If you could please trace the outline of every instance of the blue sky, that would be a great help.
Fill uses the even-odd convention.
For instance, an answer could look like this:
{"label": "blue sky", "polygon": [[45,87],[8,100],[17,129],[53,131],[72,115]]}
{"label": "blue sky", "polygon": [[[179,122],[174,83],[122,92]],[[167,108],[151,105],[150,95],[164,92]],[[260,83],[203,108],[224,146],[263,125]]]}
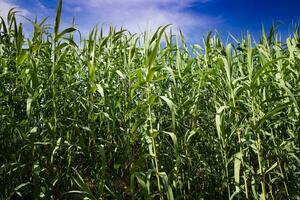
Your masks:
{"label": "blue sky", "polygon": [[[62,25],[66,27],[71,25],[73,16],[75,16],[78,29],[85,35],[95,24],[102,24],[105,28],[111,23],[115,26],[121,27],[122,26],[133,32],[139,32],[166,24],[172,24],[174,29],[180,28],[184,32],[186,36],[192,40],[199,40],[207,31],[216,29],[223,36],[230,32],[234,35],[238,36],[243,31],[249,31],[258,37],[263,23],[267,27],[271,25],[273,21],[280,22],[280,29],[286,34],[290,29],[292,23],[299,21],[300,15],[298,10],[300,7],[300,0],[64,0]],[[50,16],[48,23],[53,23],[57,1],[55,0],[0,0],[0,15],[5,15],[10,7],[16,7],[25,16],[33,19],[36,15],[39,19]]]}

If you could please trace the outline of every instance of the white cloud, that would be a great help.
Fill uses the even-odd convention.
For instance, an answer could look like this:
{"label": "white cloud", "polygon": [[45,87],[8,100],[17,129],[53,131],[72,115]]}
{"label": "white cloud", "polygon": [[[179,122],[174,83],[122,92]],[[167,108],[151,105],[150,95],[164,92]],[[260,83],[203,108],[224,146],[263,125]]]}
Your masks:
{"label": "white cloud", "polygon": [[[77,26],[83,35],[87,35],[87,34],[95,24],[101,24],[107,31],[107,27],[111,24],[120,28],[121,26],[134,33],[139,33],[149,29],[154,30],[159,26],[168,24],[172,24],[173,31],[179,28],[191,39],[200,38],[202,33],[212,29],[222,23],[221,17],[198,13],[190,12],[193,3],[207,3],[214,0],[63,0],[63,10],[62,27],[68,27],[71,25],[73,16],[75,16]],[[37,15],[39,20],[49,16],[48,23],[53,24],[55,15],[55,9],[49,8],[39,0],[35,0],[35,4],[24,8],[17,5],[17,0],[0,0],[0,15],[5,16],[11,7],[15,7],[21,12],[21,14],[32,19]],[[35,10],[39,10],[39,12],[32,12]]]}
{"label": "white cloud", "polygon": [[16,8],[16,11],[20,12],[18,14],[18,15],[27,16],[31,15],[29,14],[31,13],[27,10],[15,4],[10,1],[6,0],[0,0],[0,16],[4,17],[5,19],[8,13],[11,8]]}
{"label": "white cloud", "polygon": [[149,28],[154,29],[161,25],[172,24],[174,29],[178,28],[182,29],[185,33],[189,34],[194,30],[201,31],[209,29],[215,24],[221,23],[221,18],[195,13],[187,12],[185,9],[189,8],[194,2],[201,3],[206,3],[211,0],[136,0],[65,0],[65,6],[73,8],[73,13],[77,12],[79,15],[77,18],[77,22],[81,29],[83,21],[86,30],[88,25],[92,26],[98,23],[107,25],[112,24],[119,27],[122,26],[132,32],[140,32]]}

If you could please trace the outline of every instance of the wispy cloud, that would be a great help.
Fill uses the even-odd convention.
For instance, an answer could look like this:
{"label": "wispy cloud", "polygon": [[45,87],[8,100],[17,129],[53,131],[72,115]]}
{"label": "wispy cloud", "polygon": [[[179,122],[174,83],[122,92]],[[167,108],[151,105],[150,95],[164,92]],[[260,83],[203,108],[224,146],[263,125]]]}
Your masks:
{"label": "wispy cloud", "polygon": [[[194,3],[200,4],[204,5],[215,0],[63,0],[63,11],[62,26],[67,27],[71,25],[73,16],[75,16],[78,27],[82,34],[86,35],[94,25],[101,24],[105,28],[111,24],[118,27],[123,27],[132,32],[139,33],[149,29],[154,30],[161,25],[172,24],[172,28],[176,30],[180,29],[191,39],[197,37],[201,37],[201,33],[216,27],[217,26],[222,23],[222,18],[218,16],[212,16],[206,13],[198,13],[193,11],[193,7]],[[45,17],[49,17],[48,23],[52,23],[54,21],[56,0],[43,1],[41,0],[28,0],[28,4],[20,0],[0,0],[0,13],[2,16],[6,14],[11,7],[17,7],[17,10],[21,11],[23,15],[32,18],[36,16],[40,19]],[[35,12],[37,10],[40,12]]]}
{"label": "wispy cloud", "polygon": [[28,16],[30,15],[30,12],[26,9],[23,8],[16,4],[11,1],[5,0],[0,0],[0,16],[6,17],[8,13],[11,8],[16,8],[16,10],[20,13],[18,13],[19,15]]}
{"label": "wispy cloud", "polygon": [[116,26],[122,26],[133,32],[140,32],[146,29],[154,29],[161,25],[172,24],[174,29],[179,28],[188,34],[196,30],[201,31],[206,30],[210,27],[219,23],[222,21],[220,17],[205,15],[206,14],[188,12],[187,9],[195,2],[204,4],[212,0],[132,0],[86,0],[82,1],[74,0],[65,0],[65,6],[70,12],[73,8],[72,12],[76,14],[79,18],[78,24],[85,27],[93,25],[96,23],[107,25],[112,24]]}

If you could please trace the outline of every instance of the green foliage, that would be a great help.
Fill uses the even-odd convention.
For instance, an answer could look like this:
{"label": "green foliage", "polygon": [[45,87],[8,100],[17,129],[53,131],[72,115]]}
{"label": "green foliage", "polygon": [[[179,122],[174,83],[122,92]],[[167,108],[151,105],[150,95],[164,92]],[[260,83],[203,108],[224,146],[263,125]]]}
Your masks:
{"label": "green foliage", "polygon": [[197,44],[188,47],[181,32],[177,37],[167,32],[168,25],[161,27],[153,34],[132,35],[123,29],[117,30],[111,26],[108,35],[104,35],[101,27],[95,27],[86,39],[74,40],[75,26],[59,31],[63,2],[59,0],[54,28],[44,25],[47,19],[30,21],[34,30],[30,38],[25,38],[22,23],[18,24],[15,15],[16,11],[11,9],[7,17],[0,18],[0,160],[0,199],[228,199],[299,199],[300,177],[300,126],[299,113],[300,91],[300,62],[299,35],[297,30],[283,42],[277,39],[276,29],[272,27],[268,36],[263,29],[262,40],[258,43],[254,42],[251,35],[229,44],[223,44],[218,35],[210,32],[204,40],[204,48]]}

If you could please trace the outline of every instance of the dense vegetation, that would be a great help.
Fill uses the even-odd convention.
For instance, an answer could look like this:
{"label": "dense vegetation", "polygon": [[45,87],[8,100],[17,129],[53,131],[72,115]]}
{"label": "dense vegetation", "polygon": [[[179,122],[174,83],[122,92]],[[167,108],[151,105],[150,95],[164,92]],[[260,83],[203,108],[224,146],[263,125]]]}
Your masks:
{"label": "dense vegetation", "polygon": [[7,17],[0,18],[0,169],[0,199],[110,199],[261,199],[299,199],[300,177],[300,127],[299,114],[300,92],[300,51],[299,28],[282,42],[278,38],[273,27],[268,35],[263,32],[259,42],[255,42],[250,33],[230,44],[224,44],[217,34],[208,34],[204,41],[203,49],[200,45],[187,46],[182,35],[174,36],[167,31],[167,26],[161,27],[152,35],[145,33],[139,36],[111,27],[108,34],[104,35],[101,28],[94,28],[86,39],[74,40],[77,33],[74,27],[60,31],[61,0],[59,2],[54,29],[46,25],[46,20],[31,22],[34,29],[31,38],[24,38],[23,24],[17,22],[14,9],[10,11]]}

